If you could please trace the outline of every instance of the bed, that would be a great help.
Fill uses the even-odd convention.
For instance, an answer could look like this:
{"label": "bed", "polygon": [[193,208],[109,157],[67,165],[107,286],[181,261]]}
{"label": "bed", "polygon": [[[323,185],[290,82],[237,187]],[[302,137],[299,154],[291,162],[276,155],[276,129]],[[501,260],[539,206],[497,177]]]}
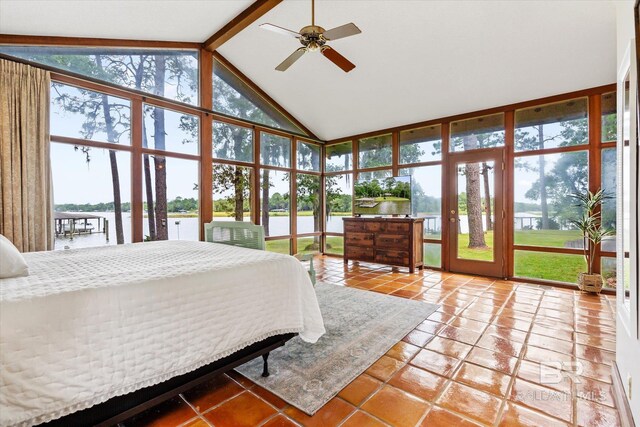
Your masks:
{"label": "bed", "polygon": [[164,241],[85,249],[25,254],[30,270],[28,278],[0,279],[0,426],[33,425],[50,421],[96,406],[103,406],[134,393],[165,385],[178,378],[184,379],[179,387],[194,382],[193,374],[216,373],[241,359],[251,358],[282,344],[296,333],[307,342],[314,342],[325,332],[319,307],[307,271],[294,257],[213,243],[173,241]]}

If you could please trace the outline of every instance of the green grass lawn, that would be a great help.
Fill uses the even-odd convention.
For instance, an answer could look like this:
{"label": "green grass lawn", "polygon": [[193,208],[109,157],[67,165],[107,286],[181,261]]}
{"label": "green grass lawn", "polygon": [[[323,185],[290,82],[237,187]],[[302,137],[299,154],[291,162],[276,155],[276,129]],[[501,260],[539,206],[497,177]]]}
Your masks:
{"label": "green grass lawn", "polygon": [[[266,250],[274,252],[288,254],[290,253],[290,246],[289,239],[282,239],[280,240],[270,240],[266,242]],[[344,250],[344,242],[342,237],[336,236],[327,236],[326,239],[327,245],[332,247],[327,250],[328,253],[343,255]],[[320,251],[313,248],[314,238],[312,237],[303,237],[298,239],[297,246],[298,244],[298,253],[316,253]]]}
{"label": "green grass lawn", "polygon": [[583,257],[579,255],[548,253],[524,251],[515,251],[515,266],[514,275],[519,277],[528,278],[535,278],[573,283],[577,283],[578,273],[586,271],[586,263]]}
{"label": "green grass lawn", "polygon": [[442,263],[441,250],[441,244],[425,243],[424,246],[424,254],[423,261],[425,266],[432,267],[441,268]]}
{"label": "green grass lawn", "polygon": [[458,258],[464,259],[486,261],[493,261],[493,232],[485,232],[485,241],[487,245],[487,249],[472,249],[468,248],[469,242],[469,234],[459,234],[458,241]]}
{"label": "green grass lawn", "polygon": [[290,254],[290,239],[283,239],[281,240],[272,240],[266,241],[266,250],[268,251],[286,254]]}
{"label": "green grass lawn", "polygon": [[328,253],[336,254],[340,254],[340,255],[344,254],[344,238],[337,236],[326,236],[327,250]]}
{"label": "green grass lawn", "polygon": [[581,239],[581,234],[579,230],[519,230],[514,232],[514,243],[517,245],[538,246],[555,247],[565,247],[565,243],[569,241]]}
{"label": "green grass lawn", "polygon": [[[534,278],[572,283],[576,283],[578,274],[586,270],[586,263],[581,255],[560,254],[525,251],[515,251],[515,268],[514,272],[515,276],[526,278]],[[547,247],[565,247],[565,241],[580,239],[580,231],[568,230],[523,230],[516,232],[516,244]],[[485,239],[488,249],[468,249],[469,234],[459,234],[459,258],[484,261],[492,261],[493,232],[486,232]]]}

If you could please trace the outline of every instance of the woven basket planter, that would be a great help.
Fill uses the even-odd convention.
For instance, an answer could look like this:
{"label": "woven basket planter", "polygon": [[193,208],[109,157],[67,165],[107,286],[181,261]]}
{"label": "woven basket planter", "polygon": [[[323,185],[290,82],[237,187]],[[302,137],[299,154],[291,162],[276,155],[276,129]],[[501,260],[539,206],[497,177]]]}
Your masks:
{"label": "woven basket planter", "polygon": [[580,273],[578,277],[578,285],[580,290],[586,292],[591,292],[599,294],[601,292],[603,285],[603,277],[599,274],[594,274]]}

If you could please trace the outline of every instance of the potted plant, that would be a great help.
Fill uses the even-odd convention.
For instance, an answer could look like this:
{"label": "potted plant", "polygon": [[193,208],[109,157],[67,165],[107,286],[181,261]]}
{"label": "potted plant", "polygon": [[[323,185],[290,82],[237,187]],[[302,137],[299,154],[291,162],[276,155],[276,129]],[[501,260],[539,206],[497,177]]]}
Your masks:
{"label": "potted plant", "polygon": [[603,285],[603,279],[601,275],[594,272],[594,260],[596,247],[602,242],[603,238],[614,234],[613,230],[603,227],[601,219],[601,207],[604,200],[612,198],[599,189],[596,193],[588,192],[586,194],[580,193],[575,193],[570,196],[578,202],[574,205],[579,208],[582,216],[569,222],[581,231],[583,238],[583,249],[588,271],[579,274],[578,279],[579,288],[583,291],[600,293]]}

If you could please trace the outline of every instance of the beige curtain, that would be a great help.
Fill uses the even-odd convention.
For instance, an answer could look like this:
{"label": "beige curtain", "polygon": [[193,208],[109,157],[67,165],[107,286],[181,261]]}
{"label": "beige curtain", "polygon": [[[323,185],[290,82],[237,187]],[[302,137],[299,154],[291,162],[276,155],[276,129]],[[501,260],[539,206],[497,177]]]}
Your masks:
{"label": "beige curtain", "polygon": [[13,242],[18,249],[24,252],[48,250],[53,249],[54,236],[52,220],[53,204],[49,150],[49,113],[50,75],[48,71],[6,60],[0,59],[0,232]]}

